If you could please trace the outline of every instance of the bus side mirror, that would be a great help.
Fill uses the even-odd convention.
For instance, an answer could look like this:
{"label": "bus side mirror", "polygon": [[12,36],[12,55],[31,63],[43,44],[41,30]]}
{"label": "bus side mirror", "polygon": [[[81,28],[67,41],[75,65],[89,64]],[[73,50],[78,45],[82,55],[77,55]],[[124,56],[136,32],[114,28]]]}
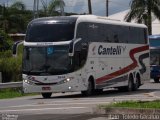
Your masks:
{"label": "bus side mirror", "polygon": [[73,57],[73,40],[69,45],[69,56],[72,57]]}
{"label": "bus side mirror", "polygon": [[74,58],[75,65],[78,67],[80,66],[81,61],[80,57],[81,59],[81,55],[80,51],[75,51]]}
{"label": "bus side mirror", "polygon": [[13,44],[12,51],[12,55],[16,57],[17,56],[18,46],[22,44],[23,44],[23,40],[19,40],[21,41],[18,41]]}
{"label": "bus side mirror", "polygon": [[78,38],[74,40],[70,43],[69,50],[69,56],[72,57],[74,56],[75,46],[80,40],[81,42],[81,38]]}

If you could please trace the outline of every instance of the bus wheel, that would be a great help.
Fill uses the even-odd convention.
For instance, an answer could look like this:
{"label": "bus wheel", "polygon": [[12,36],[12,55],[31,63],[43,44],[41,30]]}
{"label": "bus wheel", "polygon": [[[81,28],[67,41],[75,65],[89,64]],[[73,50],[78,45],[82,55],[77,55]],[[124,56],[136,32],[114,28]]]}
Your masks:
{"label": "bus wheel", "polygon": [[131,75],[129,78],[127,90],[130,92],[131,91],[133,91],[134,87],[133,78]]}
{"label": "bus wheel", "polygon": [[104,89],[95,89],[94,91],[96,95],[98,94],[102,94],[103,90]]}
{"label": "bus wheel", "polygon": [[136,80],[134,86],[134,91],[135,91],[139,88],[140,84],[140,77],[138,76],[137,75]]}
{"label": "bus wheel", "polygon": [[41,93],[43,98],[50,98],[52,94],[53,93]]}
{"label": "bus wheel", "polygon": [[126,86],[121,86],[123,87],[118,87],[118,91],[122,92],[126,92],[128,89],[128,87]]}
{"label": "bus wheel", "polygon": [[94,84],[92,79],[90,78],[88,82],[88,87],[86,91],[81,91],[82,95],[88,96],[93,95],[94,89]]}
{"label": "bus wheel", "polygon": [[159,83],[159,78],[154,78],[154,82],[157,83]]}

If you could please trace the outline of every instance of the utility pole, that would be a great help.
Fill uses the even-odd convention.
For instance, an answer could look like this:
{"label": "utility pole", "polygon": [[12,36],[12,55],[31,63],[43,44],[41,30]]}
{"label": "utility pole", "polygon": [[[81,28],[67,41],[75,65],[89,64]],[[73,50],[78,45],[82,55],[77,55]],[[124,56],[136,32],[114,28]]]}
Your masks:
{"label": "utility pole", "polygon": [[61,16],[62,16],[66,15],[64,13],[64,9],[63,2],[64,1],[60,0],[60,6]]}
{"label": "utility pole", "polygon": [[88,8],[89,14],[92,14],[92,11],[91,0],[88,0]]}
{"label": "utility pole", "polygon": [[34,0],[33,9],[33,13],[34,19],[38,17],[39,4],[39,0]]}
{"label": "utility pole", "polygon": [[36,0],[34,0],[33,7],[33,16],[35,20],[36,17]]}
{"label": "utility pole", "polygon": [[37,0],[37,8],[36,9],[37,17],[39,17],[39,0]]}
{"label": "utility pole", "polygon": [[108,15],[109,11],[109,2],[110,1],[106,0],[106,15],[108,18],[109,13]]}

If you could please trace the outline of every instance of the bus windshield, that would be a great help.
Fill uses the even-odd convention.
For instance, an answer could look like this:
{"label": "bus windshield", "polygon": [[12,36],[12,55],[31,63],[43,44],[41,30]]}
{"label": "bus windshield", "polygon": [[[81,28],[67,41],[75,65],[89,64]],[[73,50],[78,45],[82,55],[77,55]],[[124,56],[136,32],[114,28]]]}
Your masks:
{"label": "bus windshield", "polygon": [[73,22],[72,24],[66,23],[61,23],[49,24],[41,23],[37,24],[39,23],[32,25],[31,24],[28,28],[26,35],[25,41],[28,42],[53,42],[68,41],[72,39],[73,39],[74,35],[74,29],[75,25]]}
{"label": "bus windshield", "polygon": [[150,64],[153,65],[160,65],[160,49],[151,49],[150,52]]}
{"label": "bus windshield", "polygon": [[23,72],[24,74],[35,75],[57,75],[64,74],[70,72],[71,68],[71,60],[69,56],[68,57],[68,52],[69,46],[58,46],[40,47],[27,47],[27,45],[24,49],[23,62]]}

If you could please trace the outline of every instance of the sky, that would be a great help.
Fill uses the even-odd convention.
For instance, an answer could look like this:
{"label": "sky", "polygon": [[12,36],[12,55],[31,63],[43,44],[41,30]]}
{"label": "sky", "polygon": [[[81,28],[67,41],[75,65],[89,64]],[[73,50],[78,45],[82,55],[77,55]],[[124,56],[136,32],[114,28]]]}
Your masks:
{"label": "sky", "polygon": [[[64,0],[65,4],[65,12],[82,13],[88,13],[88,3],[87,1],[89,0]],[[131,0],[109,0],[109,15],[122,11],[127,10],[125,9],[129,9],[129,4]],[[91,0],[92,4],[92,11],[94,15],[105,16],[106,14],[106,0]],[[26,5],[28,10],[29,9],[33,9],[33,1],[35,0],[0,0],[0,4],[4,4],[9,6],[10,5],[14,2],[17,1],[23,1]],[[49,3],[50,0],[43,0],[48,3]],[[40,2],[40,6],[42,6],[41,4]],[[42,0],[38,0],[40,1]]]}

